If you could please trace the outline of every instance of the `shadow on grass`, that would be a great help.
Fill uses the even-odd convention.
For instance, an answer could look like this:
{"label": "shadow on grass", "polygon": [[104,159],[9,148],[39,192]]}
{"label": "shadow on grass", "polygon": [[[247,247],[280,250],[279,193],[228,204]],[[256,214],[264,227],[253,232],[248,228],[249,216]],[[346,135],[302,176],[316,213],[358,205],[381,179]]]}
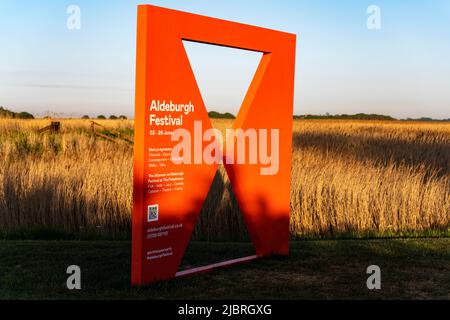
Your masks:
{"label": "shadow on grass", "polygon": [[[260,259],[253,262],[194,276],[175,279],[140,288],[130,286],[130,242],[22,241],[3,241],[0,246],[0,299],[169,299],[365,299],[420,299],[447,298],[450,291],[450,239],[422,239],[417,240],[304,241],[291,243],[291,253],[289,257],[276,257]],[[204,262],[211,258],[246,255],[252,244],[194,243],[189,247],[185,261]],[[70,291],[66,289],[66,268],[71,264],[79,265],[82,270],[82,291]],[[382,271],[382,291],[369,291],[366,286],[366,269],[371,264],[379,265]],[[208,246],[215,252],[216,256],[204,255]]]}

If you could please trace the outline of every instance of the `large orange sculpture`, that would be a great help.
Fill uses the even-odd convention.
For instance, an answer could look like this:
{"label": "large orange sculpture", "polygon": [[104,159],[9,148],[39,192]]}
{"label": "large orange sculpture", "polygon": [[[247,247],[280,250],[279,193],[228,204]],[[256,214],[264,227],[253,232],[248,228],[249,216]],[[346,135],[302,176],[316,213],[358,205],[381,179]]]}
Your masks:
{"label": "large orange sculpture", "polygon": [[[199,154],[205,151],[215,138],[192,142],[179,156],[187,158],[188,153],[195,160],[181,162],[173,156],[174,148],[182,139],[174,140],[173,132],[180,128],[188,130],[194,136],[197,130],[207,130],[212,128],[203,100],[183,45],[183,40],[262,52],[263,56],[234,124],[234,129],[253,130],[258,133],[273,133],[266,141],[270,150],[278,152],[278,166],[271,172],[263,172],[267,165],[263,157],[254,157],[253,150],[248,145],[244,147],[245,159],[257,159],[245,162],[238,160],[238,144],[223,151],[223,160],[256,252],[255,257],[277,254],[288,255],[289,232],[291,151],[296,35],[148,5],[140,5],[138,9],[137,58],[135,120],[134,187],[132,272],[132,283],[140,285],[208,269],[225,263],[178,273],[180,264],[202,207],[218,168],[218,164],[199,160]],[[233,135],[227,137],[225,144],[239,138]],[[250,257],[232,261],[239,262],[255,258]]]}

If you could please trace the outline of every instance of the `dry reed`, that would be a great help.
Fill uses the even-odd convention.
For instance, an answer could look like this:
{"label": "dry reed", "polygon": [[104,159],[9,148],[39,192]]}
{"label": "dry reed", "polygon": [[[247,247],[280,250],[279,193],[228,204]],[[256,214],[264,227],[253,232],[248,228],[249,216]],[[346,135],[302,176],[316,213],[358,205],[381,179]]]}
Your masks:
{"label": "dry reed", "polygon": [[[322,121],[294,121],[294,127],[291,190],[291,233],[293,237],[335,237],[343,235],[359,236],[382,234],[396,235],[437,231],[448,232],[450,205],[450,123],[383,122],[375,121]],[[132,149],[124,142],[113,143],[91,135],[88,120],[63,120],[61,134],[37,134],[36,130],[48,124],[48,120],[0,120],[0,230],[43,227],[78,233],[85,231],[101,232],[111,236],[130,233],[131,225],[132,191]],[[216,177],[196,228],[195,238],[211,240],[246,239],[246,231],[225,172],[222,167]],[[103,120],[102,124],[132,137],[133,122],[128,120],[113,121]],[[215,120],[215,125],[222,129],[232,124],[229,120]]]}

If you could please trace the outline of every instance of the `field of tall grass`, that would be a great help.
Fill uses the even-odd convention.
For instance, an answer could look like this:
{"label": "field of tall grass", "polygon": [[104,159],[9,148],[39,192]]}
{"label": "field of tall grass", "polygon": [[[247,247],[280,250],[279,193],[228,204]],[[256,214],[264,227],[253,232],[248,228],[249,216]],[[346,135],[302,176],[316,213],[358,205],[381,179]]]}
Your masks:
{"label": "field of tall grass", "polygon": [[[294,125],[291,194],[291,237],[311,237],[315,238],[449,234],[450,196],[450,123],[432,123],[361,121],[295,120]],[[79,235],[83,234],[104,235],[110,237],[129,237],[131,229],[133,149],[126,141],[111,142],[91,133],[89,120],[61,120],[62,130],[59,134],[37,133],[38,129],[50,124],[48,120],[0,120],[0,231],[6,236],[19,232],[33,236],[42,231]],[[195,238],[211,240],[240,240],[248,237],[224,169],[220,168],[195,230]],[[134,123],[130,120],[102,120],[100,124],[118,131],[125,137],[132,139]],[[214,120],[215,126],[223,128],[231,125],[231,120]]]}

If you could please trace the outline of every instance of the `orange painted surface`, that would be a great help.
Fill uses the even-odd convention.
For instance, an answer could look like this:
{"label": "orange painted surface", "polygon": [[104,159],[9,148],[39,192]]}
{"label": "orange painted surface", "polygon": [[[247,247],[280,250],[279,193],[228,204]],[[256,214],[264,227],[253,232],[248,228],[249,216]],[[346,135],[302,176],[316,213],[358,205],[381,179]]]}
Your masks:
{"label": "orange painted surface", "polygon": [[[260,174],[261,164],[226,164],[225,166],[258,257],[274,254],[288,255],[289,233],[291,151],[296,36],[291,34],[148,5],[140,5],[138,9],[137,58],[135,120],[134,189],[132,273],[132,283],[140,285],[171,278],[176,275],[200,212],[218,168],[218,164],[186,164],[176,165],[170,161],[161,166],[150,167],[152,156],[149,152],[150,148],[171,148],[177,143],[171,141],[170,135],[152,135],[151,132],[162,130],[169,131],[177,129],[181,126],[165,126],[160,128],[150,125],[150,106],[153,100],[179,103],[193,103],[195,111],[183,117],[183,128],[194,131],[194,121],[202,121],[203,131],[212,128],[204,103],[182,42],[186,40],[262,52],[263,56],[234,125],[235,129],[279,129],[280,139],[279,170],[277,174],[265,176]],[[164,175],[183,172],[184,185],[182,190],[152,193],[153,187],[149,181],[149,175]],[[158,221],[148,222],[147,211],[148,205],[159,205]],[[171,113],[156,113],[159,117]],[[203,142],[202,149],[209,143]],[[225,160],[231,154],[224,154]]]}

